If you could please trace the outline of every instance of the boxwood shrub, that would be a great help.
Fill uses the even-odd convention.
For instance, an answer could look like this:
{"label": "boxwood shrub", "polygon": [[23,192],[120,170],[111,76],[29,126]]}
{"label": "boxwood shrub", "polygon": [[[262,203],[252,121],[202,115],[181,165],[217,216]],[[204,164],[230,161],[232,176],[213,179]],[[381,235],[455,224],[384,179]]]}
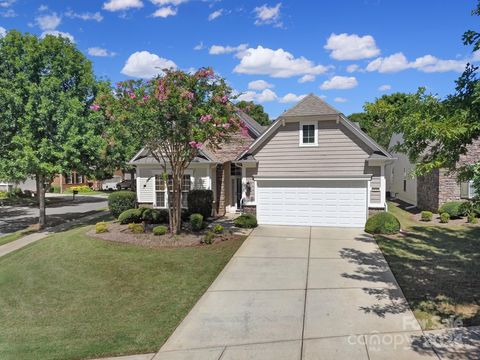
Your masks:
{"label": "boxwood shrub", "polygon": [[448,213],[451,219],[452,218],[458,218],[465,215],[464,210],[465,212],[465,206],[463,201],[449,201],[451,202],[447,202],[440,207],[439,212],[440,214],[444,213]]}
{"label": "boxwood shrub", "polygon": [[258,224],[255,215],[251,214],[242,214],[234,220],[235,227],[236,226],[242,228],[253,228],[257,227]]}
{"label": "boxwood shrub", "polygon": [[103,233],[108,232],[108,226],[106,222],[104,221],[96,223],[95,228],[96,233]]}
{"label": "boxwood shrub", "polygon": [[133,233],[138,234],[143,233],[145,232],[145,228],[144,228],[143,224],[131,223],[127,225],[129,226],[128,227],[132,232]]}
{"label": "boxwood shrub", "polygon": [[212,214],[213,198],[213,190],[193,190],[188,193],[188,200],[187,198],[188,205],[188,209],[190,214],[198,213],[202,215],[204,219],[210,218]]}
{"label": "boxwood shrub", "polygon": [[193,231],[199,231],[203,229],[203,217],[202,215],[198,213],[195,213],[190,215],[190,223]]}
{"label": "boxwood shrub", "polygon": [[395,216],[390,213],[386,212],[382,212],[374,215],[369,218],[366,223],[365,228],[365,232],[372,234],[394,234],[400,232],[400,222]]}
{"label": "boxwood shrub", "polygon": [[164,235],[167,233],[168,229],[167,227],[163,225],[161,225],[154,227],[152,230],[153,234],[157,236]]}
{"label": "boxwood shrub", "polygon": [[443,212],[442,214],[441,212],[440,218],[440,222],[443,223],[448,223],[450,219],[450,217],[449,213],[445,212]]}
{"label": "boxwood shrub", "polygon": [[119,224],[141,223],[142,221],[142,210],[140,209],[128,209],[120,214],[117,220],[121,223]]}
{"label": "boxwood shrub", "polygon": [[425,222],[431,221],[433,217],[433,213],[430,211],[422,211],[421,214],[421,221],[427,221]]}
{"label": "boxwood shrub", "polygon": [[109,195],[108,200],[108,206],[111,213],[117,219],[119,215],[126,210],[137,207],[136,196],[135,192],[127,191],[118,191]]}

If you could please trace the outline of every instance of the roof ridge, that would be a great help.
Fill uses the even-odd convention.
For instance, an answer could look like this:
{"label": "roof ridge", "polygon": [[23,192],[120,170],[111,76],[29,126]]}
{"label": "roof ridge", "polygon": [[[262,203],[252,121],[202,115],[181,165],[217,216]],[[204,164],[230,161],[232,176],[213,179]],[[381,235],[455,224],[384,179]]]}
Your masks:
{"label": "roof ridge", "polygon": [[[279,116],[295,116],[316,115],[337,114],[341,114],[341,112],[325,101],[320,97],[312,93],[310,93],[302,99],[296,104],[291,108],[287,110]],[[309,106],[308,102],[312,102]]]}

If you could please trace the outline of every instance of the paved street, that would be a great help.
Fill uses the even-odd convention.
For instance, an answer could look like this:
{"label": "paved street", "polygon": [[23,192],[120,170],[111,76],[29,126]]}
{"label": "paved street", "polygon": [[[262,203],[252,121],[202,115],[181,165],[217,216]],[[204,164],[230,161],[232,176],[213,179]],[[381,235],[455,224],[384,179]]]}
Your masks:
{"label": "paved street", "polygon": [[[48,205],[46,210],[47,216],[47,222],[60,223],[66,220],[72,220],[85,213],[98,210],[107,207],[107,200],[106,196],[99,195],[77,196],[74,202],[71,195],[46,195],[55,197],[55,202]],[[38,222],[38,208],[34,207],[20,206],[0,206],[0,236],[23,229],[30,225]]]}
{"label": "paved street", "polygon": [[[357,359],[361,360],[390,359],[435,359],[439,358],[417,322],[375,241],[358,229],[262,226],[255,229],[222,272],[154,358],[155,360],[192,359],[201,360],[254,359],[271,360],[314,359]],[[442,354],[447,358],[458,351],[468,353],[472,349],[456,348],[450,344]],[[479,344],[476,332],[472,332],[475,344]]]}

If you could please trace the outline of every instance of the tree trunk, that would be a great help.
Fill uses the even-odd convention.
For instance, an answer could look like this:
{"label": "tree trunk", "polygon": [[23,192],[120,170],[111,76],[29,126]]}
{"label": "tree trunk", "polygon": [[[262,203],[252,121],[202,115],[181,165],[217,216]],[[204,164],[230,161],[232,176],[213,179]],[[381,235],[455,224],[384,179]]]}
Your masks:
{"label": "tree trunk", "polygon": [[37,174],[36,179],[36,184],[38,201],[39,209],[39,228],[42,229],[46,226],[46,221],[45,200],[45,177],[42,175]]}
{"label": "tree trunk", "polygon": [[181,183],[179,175],[176,172],[172,171],[172,198],[170,204],[170,228],[173,235],[179,234],[181,231]]}

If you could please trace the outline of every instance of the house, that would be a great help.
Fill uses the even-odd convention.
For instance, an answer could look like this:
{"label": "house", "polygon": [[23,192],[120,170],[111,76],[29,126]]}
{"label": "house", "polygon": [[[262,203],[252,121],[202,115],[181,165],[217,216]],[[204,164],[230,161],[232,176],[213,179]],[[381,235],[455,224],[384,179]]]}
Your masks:
{"label": "house", "polygon": [[[243,136],[239,134],[234,142],[225,145],[217,152],[202,147],[198,156],[193,160],[184,177],[182,205],[186,206],[189,189],[213,189],[215,212],[220,215],[229,212],[243,211],[256,213],[259,224],[363,227],[368,216],[369,210],[384,210],[386,206],[385,166],[393,161],[393,157],[341,113],[311,93],[289,110],[285,112],[265,130],[245,113],[238,113],[250,130]],[[130,162],[137,170],[137,201],[144,206],[166,208],[168,199],[168,188],[162,180],[160,164],[143,148]]]}
{"label": "house", "polygon": [[63,193],[67,190],[72,187],[81,186],[87,186],[95,190],[102,190],[102,183],[108,182],[111,189],[116,189],[116,184],[124,180],[130,180],[132,175],[128,172],[125,172],[121,170],[116,170],[114,173],[112,178],[103,181],[99,180],[90,179],[86,176],[76,171],[72,171],[67,173],[54,175],[55,176],[50,186],[58,192]]}
{"label": "house", "polygon": [[[449,172],[445,169],[437,169],[423,176],[417,177],[411,175],[415,168],[415,164],[411,163],[407,155],[403,153],[392,151],[392,155],[398,159],[392,164],[388,165],[386,174],[387,182],[387,191],[392,198],[396,198],[413,205],[422,210],[428,210],[436,212],[445,202],[464,199],[470,199],[474,197],[475,193],[471,181],[459,183],[456,178],[456,174]],[[471,163],[477,162],[480,157],[480,139],[478,139],[467,147],[467,153],[461,156],[457,165],[460,166]],[[403,138],[401,134],[394,134],[391,139],[388,149],[392,149],[398,144],[403,143]]]}

